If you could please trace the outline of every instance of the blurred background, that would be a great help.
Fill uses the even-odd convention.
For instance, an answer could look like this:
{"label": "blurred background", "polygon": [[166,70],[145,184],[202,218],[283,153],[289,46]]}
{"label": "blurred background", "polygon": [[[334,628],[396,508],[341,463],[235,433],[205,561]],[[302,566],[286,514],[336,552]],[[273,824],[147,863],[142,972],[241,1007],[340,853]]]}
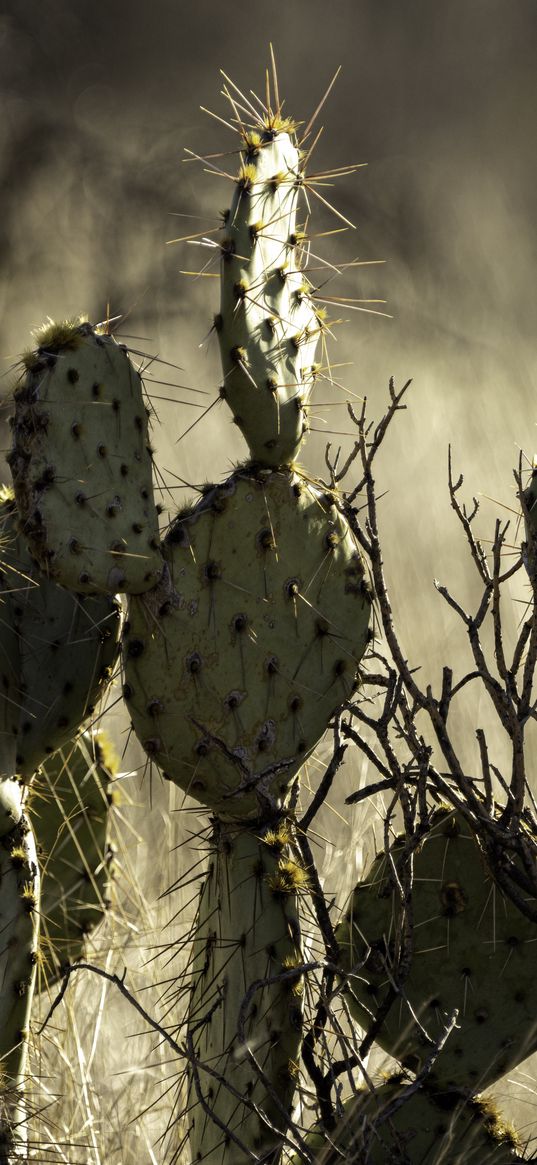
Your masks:
{"label": "blurred background", "polygon": [[[168,239],[214,228],[230,197],[231,183],[184,159],[185,148],[200,154],[231,151],[221,164],[233,176],[237,166],[235,135],[199,109],[202,105],[228,118],[219,72],[221,68],[245,91],[263,93],[269,41],[273,43],[286,112],[306,123],[339,65],[343,69],[318,120],[326,127],[308,169],[316,174],[348,162],[368,165],[324,192],[356,229],[312,242],[313,251],[332,262],[383,260],[383,265],[351,268],[328,289],[345,297],[386,299],[389,318],[340,308],[331,313],[347,320],[329,349],[338,379],[357,396],[367,395],[372,418],[382,415],[389,377],[414,380],[408,404],[385,445],[377,473],[387,573],[405,651],[435,685],[444,661],[458,673],[468,658],[459,622],[434,590],[433,578],[446,582],[463,603],[474,605],[480,592],[447,494],[447,447],[452,443],[455,470],[464,472],[466,496],[479,495],[478,532],[485,541],[493,535],[495,515],[512,518],[512,542],[520,541],[513,475],[522,449],[527,468],[537,447],[535,389],[537,227],[535,133],[537,115],[536,0],[353,0],[235,1],[228,9],[209,0],[181,4],[180,0],[93,0],[89,6],[62,0],[4,0],[0,13],[0,352],[7,399],[17,358],[46,317],[126,315],[117,334],[134,349],[170,362],[151,366],[147,383],[155,409],[154,445],[167,490],[161,496],[167,513],[186,499],[176,475],[191,483],[225,475],[245,449],[223,406],[203,417],[193,402],[214,400],[220,376],[215,336],[206,339],[218,301],[217,280],[181,275],[181,269],[200,270],[211,254]],[[132,777],[130,789],[130,860],[134,853],[148,911],[184,861],[185,847],[157,871],[146,847],[178,846],[203,818],[175,813],[157,777],[152,781],[152,813],[147,811],[149,782]],[[68,1125],[87,1146],[80,1160],[125,1165],[137,1135],[139,1162],[180,1161],[158,1141],[162,1110],[149,1130],[125,1133],[125,1122],[117,1116],[118,1149],[81,1134],[84,1123],[100,1129],[105,1109],[99,1078],[112,1072],[90,1019],[93,1076],[86,1074],[85,1108]],[[377,810],[344,810],[344,796],[368,775],[356,754],[342,770],[332,817],[326,821],[325,878],[341,904],[364,857],[363,839],[379,818]],[[316,395],[335,404],[319,418],[304,453],[303,462],[321,474],[326,439],[348,454],[354,441],[342,394],[324,383]],[[510,1085],[502,1083],[506,1109],[533,1138],[537,1091],[531,1061]],[[487,714],[478,702],[460,709],[461,753],[470,767],[476,760],[475,727]],[[515,582],[505,614],[506,630],[515,631],[525,599],[523,583]],[[342,225],[313,197],[311,230],[326,231]],[[113,1074],[123,1088],[127,1069],[116,1041]],[[126,736],[122,714],[115,708],[116,737],[122,749]],[[124,763],[143,775],[144,766],[133,748]],[[496,728],[498,764],[505,743]],[[205,389],[210,397],[198,399],[188,388]],[[342,873],[341,854],[355,854]],[[200,422],[176,444],[196,417]],[[140,964],[137,983],[147,986]]]}

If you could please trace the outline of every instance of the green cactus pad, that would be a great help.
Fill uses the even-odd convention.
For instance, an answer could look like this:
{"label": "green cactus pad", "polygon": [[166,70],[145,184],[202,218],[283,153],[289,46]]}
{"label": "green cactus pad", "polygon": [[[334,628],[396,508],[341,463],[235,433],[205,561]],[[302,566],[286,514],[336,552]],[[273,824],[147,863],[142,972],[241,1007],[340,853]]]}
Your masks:
{"label": "green cactus pad", "polygon": [[271,798],[280,803],[289,784],[322,735],[331,718],[353,690],[358,664],[367,644],[372,597],[361,556],[333,497],[288,469],[277,472],[237,470],[223,485],[210,488],[196,507],[176,519],[164,546],[172,581],[144,597],[131,599],[124,643],[125,694],[135,730],[147,753],[169,777],[199,801],[228,818],[254,818],[265,813]]}
{"label": "green cactus pad", "polygon": [[39,878],[34,839],[27,819],[23,816],[12,832],[0,839],[0,929],[2,936],[0,955],[0,1087],[2,1091],[2,1118],[0,1122],[0,1161],[7,1163],[21,1158],[10,1154],[10,1146],[24,1144],[26,1137],[26,1120],[22,1096],[25,1082],[28,1032],[37,961],[39,906]]}
{"label": "green cactus pad", "polygon": [[157,513],[153,499],[151,456],[141,378],[131,363],[126,350],[109,335],[96,332],[89,324],[75,322],[49,326],[37,336],[37,350],[23,358],[25,373],[14,394],[13,448],[8,458],[25,535],[38,562],[47,576],[76,592],[89,594],[145,591],[154,585],[162,570]]}
{"label": "green cactus pad", "polygon": [[[251,1151],[262,1161],[279,1140],[276,1131],[285,1127],[291,1110],[302,1029],[302,980],[293,970],[302,963],[298,915],[298,894],[307,881],[303,870],[290,856],[288,827],[267,831],[236,831],[217,824],[208,874],[202,889],[191,965],[192,989],[188,1015],[188,1031],[196,1069],[189,1068],[188,1110],[192,1165],[238,1165],[251,1159]],[[259,985],[244,1004],[244,1038],[257,1063],[253,1063],[237,1032],[241,1008],[254,984]],[[273,1130],[262,1121],[253,1105],[268,1118]],[[227,1129],[238,1141],[226,1136]],[[201,1105],[200,1094],[208,1110]]]}
{"label": "green cactus pad", "polygon": [[29,808],[34,828],[42,870],[41,905],[42,932],[41,937],[43,955],[41,989],[49,986],[60,976],[64,965],[74,962],[83,955],[86,937],[102,917],[109,903],[113,853],[108,840],[112,799],[111,785],[114,773],[113,754],[104,735],[85,733],[76,743],[55,753],[40,770],[35,781]]}
{"label": "green cactus pad", "polygon": [[[413,896],[414,949],[409,973],[376,1038],[381,1047],[414,1071],[424,1064],[453,1011],[458,1008],[457,1024],[434,1064],[430,1078],[440,1086],[475,1094],[494,1082],[537,1049],[537,928],[503,895],[490,874],[475,836],[458,813],[439,809],[414,861]],[[336,930],[344,970],[349,974],[347,1003],[360,1025],[369,1028],[394,976],[393,945],[401,925],[401,905],[390,877],[390,867],[384,853],[378,856],[354,891],[344,918]],[[391,857],[396,861],[402,844],[394,844]]]}
{"label": "green cactus pad", "polygon": [[[110,596],[92,596],[72,594],[45,576],[31,559],[21,535],[17,533],[17,510],[11,491],[3,489],[0,494],[0,579],[6,614],[10,621],[10,646],[5,656],[6,663],[13,655],[12,638],[16,636],[20,659],[20,675],[16,682],[15,696],[10,688],[7,707],[12,709],[11,731],[15,733],[16,757],[13,770],[28,780],[45,758],[75,736],[81,724],[92,714],[110,679],[119,652],[120,611],[117,602]],[[4,637],[9,633],[4,625],[1,633]]]}
{"label": "green cactus pad", "polygon": [[225,378],[221,392],[247,442],[254,461],[275,467],[294,460],[307,428],[307,404],[315,379],[315,351],[322,328],[322,312],[313,304],[312,288],[300,266],[300,248],[297,244],[296,213],[300,203],[305,204],[300,154],[294,133],[262,126],[259,133],[244,132],[243,164],[238,178],[235,194],[223,227],[220,314],[215,318]]}
{"label": "green cactus pad", "polygon": [[[466,1099],[454,1094],[436,1093],[423,1087],[404,1098],[410,1082],[402,1083],[393,1080],[376,1087],[374,1091],[361,1091],[345,1103],[343,1118],[334,1131],[313,1130],[305,1140],[311,1151],[317,1153],[314,1165],[388,1165],[464,1165],[506,1165],[523,1159],[518,1154],[521,1145],[514,1131],[501,1120],[491,1102],[483,1098]],[[399,1106],[390,1114],[390,1106],[402,1101]],[[299,1157],[292,1164],[298,1165]]]}
{"label": "green cactus pad", "polygon": [[16,761],[20,698],[21,668],[19,637],[13,625],[10,589],[1,565],[3,549],[2,544],[1,517],[0,520],[0,838],[9,833],[22,817],[22,786],[16,778]]}

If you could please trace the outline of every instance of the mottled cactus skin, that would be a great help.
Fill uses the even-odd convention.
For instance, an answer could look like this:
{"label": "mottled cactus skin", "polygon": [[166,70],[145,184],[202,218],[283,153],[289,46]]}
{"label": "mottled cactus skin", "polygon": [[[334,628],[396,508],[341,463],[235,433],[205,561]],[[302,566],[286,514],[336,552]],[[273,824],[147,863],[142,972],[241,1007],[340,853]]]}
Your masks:
{"label": "mottled cactus skin", "polygon": [[34,827],[42,873],[40,913],[42,921],[41,938],[42,952],[40,990],[48,988],[59,978],[65,965],[73,963],[83,955],[87,936],[103,916],[109,904],[113,871],[113,850],[109,841],[113,796],[112,785],[117,763],[110,743],[103,733],[85,733],[73,746],[58,750],[42,767],[36,777],[28,810]]}
{"label": "mottled cactus skin", "polygon": [[296,222],[297,209],[301,203],[306,217],[301,158],[291,123],[274,118],[257,130],[243,130],[242,163],[232,204],[225,216],[221,246],[221,306],[214,323],[219,339],[224,375],[221,393],[233,412],[234,420],[246,438],[253,461],[274,467],[294,461],[307,428],[307,404],[316,376],[315,351],[322,328],[322,313],[312,300],[312,288],[300,266],[300,250]]}
{"label": "mottled cactus skin", "polygon": [[[206,1103],[220,1125],[202,1108],[190,1066],[188,1106],[192,1165],[239,1165],[250,1160],[252,1151],[261,1160],[268,1160],[279,1136],[262,1121],[251,1105],[262,1111],[277,1131],[284,1128],[291,1109],[302,1030],[302,979],[291,972],[302,963],[297,900],[306,883],[305,873],[289,852],[290,828],[284,822],[277,829],[254,831],[215,824],[209,870],[202,890],[191,967],[193,985],[188,1014],[188,1028],[197,1067],[198,1086]],[[252,995],[245,1012],[245,1038],[269,1084],[268,1089],[239,1041],[237,1028],[241,1005],[252,984],[288,973],[287,978],[260,986]],[[239,1144],[226,1137],[221,1124],[238,1138]],[[219,1074],[220,1080],[204,1071],[204,1065]],[[227,1082],[239,1093],[239,1098],[226,1087]]]}
{"label": "mottled cactus skin", "polygon": [[[475,1093],[492,1084],[537,1049],[536,928],[496,886],[474,835],[460,814],[443,808],[435,814],[432,826],[414,860],[413,893],[414,947],[410,972],[404,983],[403,997],[395,1001],[376,1039],[383,1048],[413,1070],[420,1068],[431,1053],[431,1045],[414,1021],[411,1009],[432,1041],[438,1040],[453,1009],[459,1009],[457,1024],[435,1062],[430,1078],[439,1087]],[[385,854],[380,854],[356,888],[336,932],[344,970],[349,974],[347,999],[351,1011],[362,1026],[369,1026],[384,998],[392,965],[394,936],[398,933],[401,911]],[[396,862],[403,842],[392,847],[392,857]]]}
{"label": "mottled cactus skin", "polygon": [[[45,758],[73,738],[82,723],[91,715],[109,683],[119,654],[120,612],[118,603],[109,596],[92,596],[73,594],[46,577],[32,559],[18,529],[17,508],[11,491],[5,488],[0,491],[0,585],[6,617],[0,627],[5,643],[2,677],[5,695],[4,713],[9,719],[11,738],[16,742],[12,773],[20,774],[25,781],[30,781],[35,771]],[[12,662],[18,650],[17,666]]]}
{"label": "mottled cactus skin", "polygon": [[[19,638],[14,628],[11,613],[10,589],[4,574],[0,570],[0,839],[11,831],[22,818],[22,786],[16,775],[17,733],[18,734],[21,669]],[[0,555],[2,551],[1,537],[0,533]]]}
{"label": "mottled cactus skin", "polygon": [[170,577],[166,585],[130,602],[124,645],[125,695],[136,733],[151,758],[188,793],[225,818],[258,818],[283,800],[289,784],[322,735],[332,715],[352,692],[358,665],[367,643],[372,595],[361,556],[334,496],[287,468],[278,471],[238,469],[223,485],[212,487],[194,508],[179,516],[166,539],[164,550]]}
{"label": "mottled cactus skin", "polygon": [[162,569],[159,541],[158,518],[152,491],[152,464],[141,378],[131,363],[126,350],[109,335],[99,333],[88,324],[74,321],[47,327],[37,337],[37,350],[24,357],[25,372],[14,393],[13,448],[8,457],[24,533],[38,562],[48,577],[81,594],[140,592],[153,587]]}
{"label": "mottled cactus skin", "polygon": [[11,1165],[14,1159],[19,1160],[27,1139],[26,1116],[24,1105],[24,1093],[29,1019],[36,974],[38,935],[39,874],[34,839],[28,820],[23,814],[18,825],[0,840],[0,930],[2,937],[0,958],[0,1165]]}
{"label": "mottled cactus skin", "polygon": [[[469,1099],[456,1094],[438,1092],[422,1087],[408,1097],[392,1115],[383,1120],[383,1114],[391,1104],[402,1099],[411,1080],[403,1082],[396,1078],[378,1085],[373,1091],[362,1090],[346,1102],[343,1117],[334,1130],[312,1130],[305,1142],[315,1155],[315,1165],[400,1165],[507,1165],[522,1161],[520,1142],[513,1129],[502,1121],[492,1103],[482,1098]],[[292,1165],[298,1165],[298,1156]]]}

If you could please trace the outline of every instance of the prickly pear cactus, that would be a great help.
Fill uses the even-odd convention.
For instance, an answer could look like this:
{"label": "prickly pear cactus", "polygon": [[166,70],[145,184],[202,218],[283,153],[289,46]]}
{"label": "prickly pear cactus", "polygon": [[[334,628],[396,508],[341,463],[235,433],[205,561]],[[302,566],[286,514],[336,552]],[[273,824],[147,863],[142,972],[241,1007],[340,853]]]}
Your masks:
{"label": "prickly pear cactus", "polygon": [[152,464],[141,378],[131,363],[126,350],[109,335],[100,333],[87,324],[75,320],[49,326],[37,334],[37,349],[23,358],[25,369],[20,385],[14,391],[13,447],[9,459],[24,535],[46,576],[79,593],[141,592],[154,586],[162,567],[159,545],[158,519],[152,491]]}
{"label": "prickly pear cactus", "polygon": [[[22,817],[22,786],[16,775],[17,738],[18,734],[21,673],[20,644],[11,616],[10,587],[4,572],[0,570],[0,787],[0,838],[9,833]],[[0,555],[3,550],[0,524]]]}
{"label": "prickly pear cactus", "polygon": [[352,692],[358,664],[368,641],[371,594],[362,559],[335,496],[285,467],[277,472],[240,469],[221,486],[211,487],[197,505],[177,518],[166,539],[164,551],[170,579],[146,596],[131,600],[124,642],[125,695],[134,727],[146,751],[172,780],[215,812],[231,818],[257,817],[281,802],[290,783],[322,735],[332,715]]}
{"label": "prickly pear cactus", "polygon": [[[1,626],[1,633],[5,641],[3,681],[5,696],[5,712],[10,715],[11,732],[16,744],[13,771],[28,781],[45,758],[74,737],[82,722],[90,716],[109,683],[119,653],[120,611],[117,602],[109,596],[89,596],[72,594],[45,576],[31,559],[18,528],[16,503],[10,490],[0,490],[0,531],[1,547],[0,580],[6,617]],[[16,678],[13,660],[17,649],[19,656]]]}
{"label": "prickly pear cactus", "polygon": [[323,312],[312,300],[313,289],[301,267],[301,235],[296,222],[299,206],[307,214],[303,186],[302,157],[291,120],[271,115],[255,129],[242,128],[242,163],[230,209],[226,212],[221,243],[221,305],[214,322],[220,344],[224,378],[221,394],[233,412],[234,420],[245,436],[253,461],[274,467],[294,461],[307,427],[307,403],[316,377],[315,350],[322,330]]}
{"label": "prickly pear cactus", "polygon": [[268,1160],[290,1115],[302,1029],[302,979],[293,969],[302,963],[298,914],[298,895],[305,889],[306,875],[289,851],[290,830],[284,821],[277,829],[254,831],[216,825],[208,873],[202,890],[191,967],[193,985],[188,1014],[188,1033],[190,1054],[188,1107],[192,1163],[220,1165],[225,1161],[238,1165],[251,1159]]}
{"label": "prickly pear cactus", "polygon": [[27,1137],[27,1131],[24,1095],[29,1019],[36,974],[39,912],[39,875],[34,840],[27,818],[23,816],[17,826],[0,840],[0,928],[2,936],[0,957],[0,1165],[11,1165],[14,1159],[20,1160]]}
{"label": "prickly pear cactus", "polygon": [[405,1097],[410,1081],[402,1082],[396,1078],[376,1087],[374,1091],[362,1090],[345,1103],[344,1116],[333,1131],[312,1131],[307,1138],[308,1148],[315,1153],[315,1165],[339,1165],[343,1160],[349,1165],[426,1165],[505,1165],[522,1160],[520,1141],[513,1129],[503,1121],[492,1103],[484,1098],[467,1099],[459,1094],[435,1092],[422,1086]]}
{"label": "prickly pear cactus", "polygon": [[112,783],[117,764],[111,745],[103,733],[86,733],[71,746],[56,752],[37,773],[29,804],[29,812],[35,832],[42,875],[40,912],[42,921],[41,945],[42,959],[40,989],[48,987],[61,975],[63,967],[83,956],[86,937],[100,920],[109,904],[113,871],[113,850],[110,844],[110,818],[113,801]]}
{"label": "prickly pear cactus", "polygon": [[[455,1007],[459,1011],[457,1023],[434,1064],[430,1077],[439,1087],[475,1093],[490,1085],[537,1049],[537,1033],[534,1020],[537,1004],[535,949],[537,929],[496,886],[474,835],[460,814],[446,809],[435,813],[432,826],[414,860],[413,899],[414,947],[409,975],[375,1039],[387,1052],[415,1071],[423,1065]],[[369,1027],[396,973],[393,948],[400,930],[401,908],[385,854],[380,854],[355,889],[337,933],[343,968],[348,975],[348,1005],[361,1026]],[[395,843],[391,853],[395,862],[403,845]]]}

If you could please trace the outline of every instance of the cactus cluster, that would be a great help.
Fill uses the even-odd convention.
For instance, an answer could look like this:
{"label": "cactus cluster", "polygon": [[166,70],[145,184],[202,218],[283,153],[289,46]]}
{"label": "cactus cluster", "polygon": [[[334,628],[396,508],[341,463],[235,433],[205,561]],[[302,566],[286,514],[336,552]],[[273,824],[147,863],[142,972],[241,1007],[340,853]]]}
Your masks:
{"label": "cactus cluster", "polygon": [[[342,496],[296,463],[308,426],[309,399],[318,373],[317,344],[327,325],[303,266],[306,219],[304,159],[295,127],[278,106],[238,123],[240,166],[220,236],[221,302],[214,322],[224,367],[221,393],[246,441],[249,457],[221,482],[208,485],[176,515],[161,541],[153,492],[149,416],[140,374],[110,332],[76,319],[46,326],[24,358],[14,398],[12,469],[14,491],[0,497],[1,568],[0,833],[0,913],[10,945],[0,982],[0,1043],[5,1097],[14,1095],[0,1137],[0,1163],[10,1161],[21,1117],[26,1038],[37,957],[37,917],[42,919],[44,986],[50,986],[83,952],[84,938],[107,906],[113,858],[109,842],[111,772],[98,736],[83,729],[111,678],[118,657],[121,615],[117,594],[123,595],[123,694],[134,729],[151,763],[212,815],[208,868],[201,886],[189,973],[190,989],[186,1027],[187,1101],[191,1159],[205,1165],[241,1165],[249,1159],[276,1163],[293,1113],[303,1028],[304,958],[300,929],[301,899],[309,890],[294,823],[300,770],[356,686],[359,665],[371,637],[372,586]],[[467,820],[449,809],[437,811],[414,859],[413,952],[404,977],[399,978],[404,909],[395,870],[405,842],[376,858],[338,926],[340,988],[357,1023],[367,1029],[395,986],[394,1001],[378,1025],[377,1043],[419,1078],[392,1078],[373,1092],[357,1089],[337,1126],[318,1125],[306,1142],[320,1165],[335,1162],[491,1162],[501,1165],[516,1159],[517,1143],[477,1094],[536,1049],[534,963],[535,926],[501,895]],[[456,1010],[459,1022],[443,1044],[446,1023]]]}

